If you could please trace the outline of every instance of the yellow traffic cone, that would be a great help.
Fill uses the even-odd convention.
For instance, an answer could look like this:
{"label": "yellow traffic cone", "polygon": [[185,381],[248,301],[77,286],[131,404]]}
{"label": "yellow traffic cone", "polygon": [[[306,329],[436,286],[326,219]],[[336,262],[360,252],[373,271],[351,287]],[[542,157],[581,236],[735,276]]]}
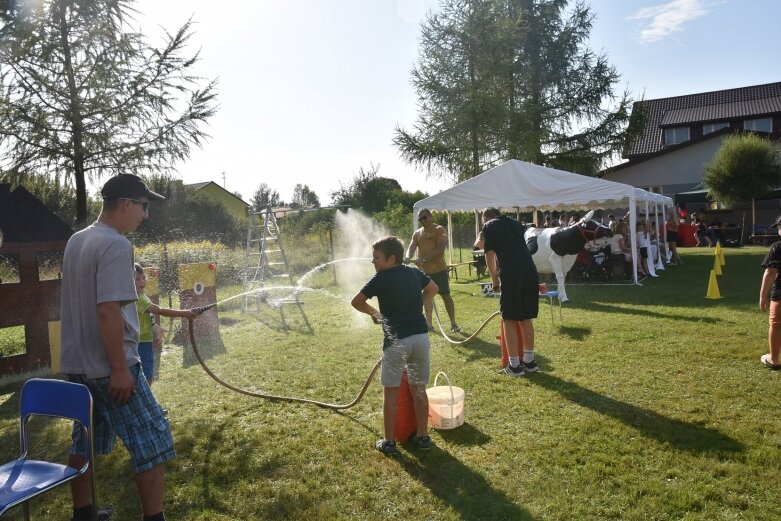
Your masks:
{"label": "yellow traffic cone", "polygon": [[718,255],[714,255],[714,263],[713,270],[715,273],[715,275],[722,275],[720,260]]}
{"label": "yellow traffic cone", "polygon": [[720,299],[722,298],[719,291],[716,275],[714,270],[711,270],[710,275],[707,293],[705,298],[710,299]]}
{"label": "yellow traffic cone", "polygon": [[721,266],[725,266],[724,254],[720,244],[720,242],[717,242],[715,254],[719,258],[719,262]]}

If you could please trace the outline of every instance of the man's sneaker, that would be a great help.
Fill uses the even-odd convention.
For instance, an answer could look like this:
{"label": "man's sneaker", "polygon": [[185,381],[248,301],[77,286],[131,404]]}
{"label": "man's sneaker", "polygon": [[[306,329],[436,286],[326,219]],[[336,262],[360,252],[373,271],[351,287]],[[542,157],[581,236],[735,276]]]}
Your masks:
{"label": "man's sneaker", "polygon": [[516,377],[525,375],[526,373],[523,368],[522,364],[514,368],[508,363],[503,369],[499,371],[499,374],[512,376],[516,376]]}
{"label": "man's sneaker", "polygon": [[410,441],[417,449],[427,450],[431,448],[431,438],[427,435],[423,436],[419,436],[415,434],[411,436]]}
{"label": "man's sneaker", "polygon": [[381,452],[386,455],[396,455],[398,452],[397,447],[395,441],[390,441],[383,439],[378,439],[374,447]]}
{"label": "man's sneaker", "polygon": [[536,372],[540,369],[539,368],[538,364],[534,360],[528,363],[527,363],[523,361],[520,362],[520,365],[526,373],[531,373]]}
{"label": "man's sneaker", "polygon": [[453,325],[451,328],[451,332],[456,333],[462,333],[462,329],[457,325]]}

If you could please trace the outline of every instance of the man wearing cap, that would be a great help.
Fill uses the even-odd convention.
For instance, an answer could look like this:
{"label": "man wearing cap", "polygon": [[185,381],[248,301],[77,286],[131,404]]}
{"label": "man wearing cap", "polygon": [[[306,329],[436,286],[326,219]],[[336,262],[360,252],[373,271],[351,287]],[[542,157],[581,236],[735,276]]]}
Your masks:
{"label": "man wearing cap", "polygon": [[[761,362],[771,370],[781,370],[781,361],[779,357],[781,353],[781,281],[779,275],[781,268],[781,240],[771,245],[762,265],[765,269],[761,284],[759,306],[762,312],[769,310],[769,323],[768,340],[769,352],[761,356]],[[776,228],[781,236],[781,215],[779,215],[772,226]]]}
{"label": "man wearing cap", "polygon": [[[97,221],[71,237],[65,248],[61,293],[61,370],[73,381],[87,385],[93,397],[94,415],[93,433],[96,454],[105,454],[111,451],[118,435],[129,451],[145,521],[165,520],[162,505],[165,462],[175,457],[173,438],[166,418],[151,392],[142,371],[138,352],[139,322],[135,302],[137,298],[134,277],[134,257],[132,244],[122,235],[133,231],[147,218],[149,201],[165,199],[160,195],[151,191],[137,175],[121,174],[109,179],[102,188],[103,207]],[[84,475],[71,481],[74,513],[72,520],[92,519],[90,476]],[[68,465],[80,469],[85,462],[86,444],[80,429],[74,427]],[[99,511],[99,519],[110,519],[111,509]]]}
{"label": "man wearing cap", "polygon": [[[456,324],[455,313],[455,306],[449,290],[448,270],[444,255],[447,244],[447,232],[444,227],[434,223],[430,210],[424,208],[419,211],[418,218],[421,227],[413,233],[407,252],[407,263],[417,253],[418,257],[413,263],[434,281],[438,287],[438,292],[444,303],[451,325],[451,332],[460,333],[462,329]],[[432,321],[433,301],[424,305],[425,315],[430,331],[433,331]]]}

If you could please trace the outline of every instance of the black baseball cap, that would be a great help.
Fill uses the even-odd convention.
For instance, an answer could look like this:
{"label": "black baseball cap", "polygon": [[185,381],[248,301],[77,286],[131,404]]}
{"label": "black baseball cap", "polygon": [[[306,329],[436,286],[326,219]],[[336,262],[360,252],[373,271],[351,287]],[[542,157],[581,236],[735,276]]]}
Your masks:
{"label": "black baseball cap", "polygon": [[781,215],[779,215],[775,220],[775,222],[769,227],[778,227],[780,224],[781,226]]}
{"label": "black baseball cap", "polygon": [[142,197],[147,197],[150,201],[155,200],[165,200],[165,197],[150,190],[140,177],[132,174],[119,174],[109,179],[104,185],[101,191],[101,195],[104,201],[116,200],[125,198],[130,199],[136,199]]}

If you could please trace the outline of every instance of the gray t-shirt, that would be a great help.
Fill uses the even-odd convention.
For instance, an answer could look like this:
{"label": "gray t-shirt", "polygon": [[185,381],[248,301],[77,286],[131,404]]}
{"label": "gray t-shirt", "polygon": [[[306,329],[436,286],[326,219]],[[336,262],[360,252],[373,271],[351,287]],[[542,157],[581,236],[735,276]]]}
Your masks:
{"label": "gray t-shirt", "polygon": [[96,222],[90,226],[72,236],[68,242],[64,252],[61,305],[61,372],[71,374],[82,374],[89,378],[101,378],[109,376],[110,368],[98,325],[97,304],[107,302],[120,302],[124,325],[124,350],[128,366],[140,363],[138,344],[140,327],[135,303],[137,296],[135,285],[133,248],[130,242],[115,229],[103,223]]}

